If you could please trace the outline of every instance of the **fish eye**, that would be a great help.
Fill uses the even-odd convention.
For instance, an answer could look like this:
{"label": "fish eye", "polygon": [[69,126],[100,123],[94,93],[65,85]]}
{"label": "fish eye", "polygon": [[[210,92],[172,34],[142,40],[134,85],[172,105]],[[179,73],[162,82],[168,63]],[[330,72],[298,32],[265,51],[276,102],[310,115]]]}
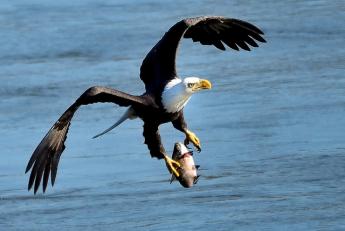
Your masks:
{"label": "fish eye", "polygon": [[187,86],[189,88],[193,87],[194,85],[194,83],[188,83]]}

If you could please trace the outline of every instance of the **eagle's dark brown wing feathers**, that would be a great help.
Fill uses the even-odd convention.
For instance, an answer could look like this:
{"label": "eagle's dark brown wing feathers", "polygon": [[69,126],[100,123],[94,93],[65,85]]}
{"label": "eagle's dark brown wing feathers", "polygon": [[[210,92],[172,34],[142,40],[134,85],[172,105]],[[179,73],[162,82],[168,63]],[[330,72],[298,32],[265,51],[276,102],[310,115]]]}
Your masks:
{"label": "eagle's dark brown wing feathers", "polygon": [[152,48],[143,61],[140,71],[140,78],[144,83],[147,91],[158,95],[162,92],[165,85],[168,81],[177,77],[176,66],[176,54],[181,38],[190,38],[195,42],[199,42],[204,45],[213,45],[221,50],[226,50],[224,44],[235,50],[239,50],[239,48],[250,51],[250,46],[256,47],[259,45],[254,41],[265,42],[262,36],[263,32],[255,26],[247,22],[241,20],[215,16],[211,16],[209,17],[202,17],[190,18],[180,21],[170,28],[156,45]]}
{"label": "eagle's dark brown wing feathers", "polygon": [[74,114],[80,106],[89,104],[102,102],[103,103],[107,102],[111,103],[115,103],[121,106],[129,106],[133,105],[138,106],[147,106],[147,103],[143,97],[130,95],[114,89],[103,87],[91,87],[78,98],[76,102],[69,107],[51,128],[34,151],[30,159],[26,168],[26,173],[32,168],[27,189],[30,190],[34,184],[34,193],[36,193],[43,177],[43,192],[45,192],[48,182],[50,173],[52,186],[54,185],[60,157],[65,148],[64,142],[65,142],[70,124]]}
{"label": "eagle's dark brown wing feathers", "polygon": [[[202,45],[213,45],[222,50],[226,50],[222,43],[223,42],[228,45],[229,42],[229,47],[233,49],[238,50],[238,48],[235,44],[245,50],[250,50],[249,45],[256,47],[258,46],[254,39],[264,43],[265,41],[262,37],[263,32],[260,29],[249,23],[241,20],[224,18],[222,17],[201,18],[201,21],[196,24],[189,27],[184,34],[184,38],[191,38],[195,42],[199,41]],[[192,23],[196,23],[193,20]]]}

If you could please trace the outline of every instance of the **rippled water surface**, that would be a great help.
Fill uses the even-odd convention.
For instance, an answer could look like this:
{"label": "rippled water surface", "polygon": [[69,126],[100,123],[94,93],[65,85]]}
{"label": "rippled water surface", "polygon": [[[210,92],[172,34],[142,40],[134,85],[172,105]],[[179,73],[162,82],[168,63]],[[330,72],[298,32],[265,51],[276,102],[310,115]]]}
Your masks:
{"label": "rippled water surface", "polygon": [[[6,0],[0,4],[0,147],[0,230],[248,230],[345,230],[345,92],[344,1],[145,1],[50,1],[36,0],[32,1]],[[213,89],[194,96],[185,110],[188,125],[201,138],[203,151],[194,158],[201,165],[199,182],[194,188],[184,189],[178,184],[169,184],[169,175],[163,162],[150,158],[142,136],[142,123],[138,120],[126,122],[106,136],[93,140],[92,136],[111,125],[126,110],[113,105],[94,105],[79,109],[72,124],[54,188],[49,187],[45,195],[40,192],[35,196],[27,190],[28,175],[23,172],[31,153],[55,120],[87,87],[94,85],[105,85],[139,95],[145,90],[138,76],[142,59],[168,28],[182,18],[200,15],[223,15],[247,20],[261,27],[265,32],[268,43],[251,52],[221,51],[187,41],[183,41],[178,58],[179,76],[195,75],[210,79],[213,83]],[[183,140],[184,136],[168,124],[161,126],[162,137],[167,150],[171,152],[174,142]]]}

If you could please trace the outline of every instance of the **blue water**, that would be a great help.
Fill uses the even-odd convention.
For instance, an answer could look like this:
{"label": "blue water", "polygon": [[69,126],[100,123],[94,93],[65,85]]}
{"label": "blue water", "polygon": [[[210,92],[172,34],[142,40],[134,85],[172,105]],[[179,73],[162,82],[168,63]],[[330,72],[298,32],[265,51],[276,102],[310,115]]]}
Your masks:
{"label": "blue water", "polygon": [[[121,1],[87,1],[3,0],[0,5],[0,148],[0,230],[248,230],[345,230],[345,46],[345,6],[344,1],[205,1]],[[90,138],[110,125],[126,110],[113,105],[94,105],[80,109],[74,119],[62,157],[55,186],[35,196],[27,190],[28,175],[23,172],[33,150],[59,115],[88,87],[94,85],[106,85],[134,94],[140,94],[145,90],[139,78],[139,67],[145,55],[169,27],[182,18],[200,15],[223,15],[253,22],[265,31],[268,43],[251,52],[222,51],[183,40],[178,59],[179,76],[197,75],[212,80],[213,90],[193,96],[185,111],[188,125],[201,139],[203,151],[194,158],[201,167],[200,172],[202,176],[196,186],[186,190],[177,183],[169,185],[169,175],[163,162],[150,158],[142,136],[142,123],[138,120],[126,122],[106,136],[94,140]],[[174,142],[183,140],[183,135],[168,124],[160,127],[166,149],[171,153]]]}

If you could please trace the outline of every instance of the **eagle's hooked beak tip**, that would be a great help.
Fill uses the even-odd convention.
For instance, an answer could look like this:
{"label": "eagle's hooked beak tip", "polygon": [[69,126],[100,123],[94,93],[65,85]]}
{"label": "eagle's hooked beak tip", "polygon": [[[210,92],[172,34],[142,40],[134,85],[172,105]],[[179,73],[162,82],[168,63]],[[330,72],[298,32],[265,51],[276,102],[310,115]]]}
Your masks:
{"label": "eagle's hooked beak tip", "polygon": [[203,89],[211,89],[212,87],[212,86],[211,82],[205,79],[201,79],[199,85],[200,83],[200,88]]}

